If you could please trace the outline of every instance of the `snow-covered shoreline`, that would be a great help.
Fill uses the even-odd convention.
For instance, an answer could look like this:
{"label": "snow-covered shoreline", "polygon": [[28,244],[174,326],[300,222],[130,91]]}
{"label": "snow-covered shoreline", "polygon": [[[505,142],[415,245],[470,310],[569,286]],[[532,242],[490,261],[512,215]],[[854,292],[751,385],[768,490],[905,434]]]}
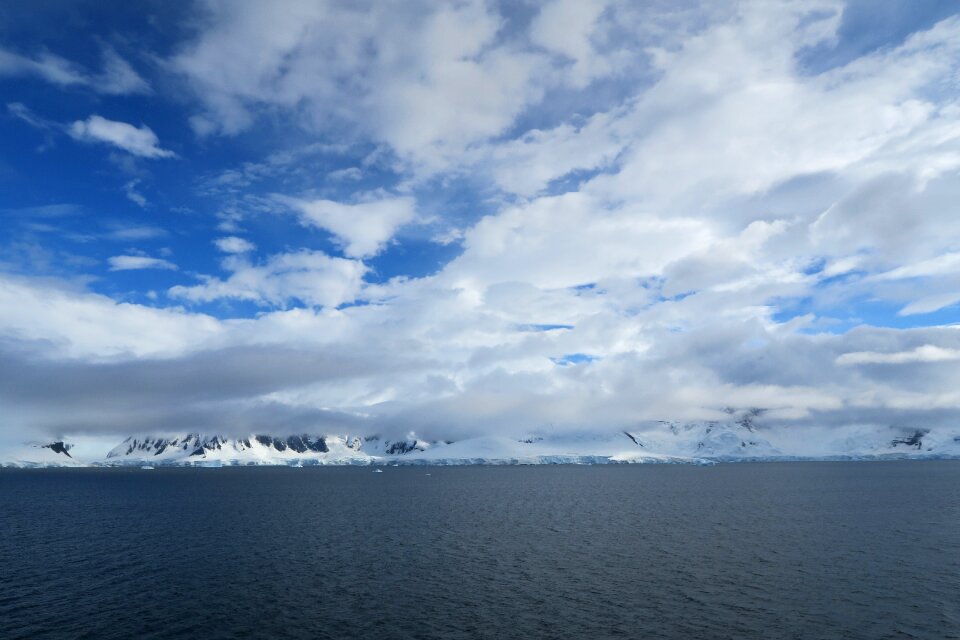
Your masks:
{"label": "snow-covered shoreline", "polygon": [[609,433],[577,433],[530,435],[518,437],[484,436],[451,440],[426,440],[411,434],[399,439],[338,434],[228,437],[223,435],[188,434],[169,436],[130,437],[103,454],[88,444],[81,447],[69,442],[36,443],[0,452],[0,466],[24,468],[72,467],[185,467],[358,465],[362,466],[421,465],[680,464],[706,465],[732,462],[855,461],[919,459],[960,459],[960,433],[900,428],[880,430],[854,427],[843,429],[763,430],[749,423],[686,423],[656,422],[632,430]]}

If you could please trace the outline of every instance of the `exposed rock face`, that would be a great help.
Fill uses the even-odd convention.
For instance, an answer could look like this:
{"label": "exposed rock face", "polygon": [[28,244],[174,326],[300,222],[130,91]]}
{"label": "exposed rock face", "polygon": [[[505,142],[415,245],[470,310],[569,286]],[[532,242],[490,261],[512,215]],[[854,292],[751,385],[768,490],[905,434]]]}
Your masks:
{"label": "exposed rock face", "polygon": [[128,438],[120,445],[107,454],[107,458],[111,458],[152,455],[159,456],[174,449],[184,452],[190,452],[188,457],[203,457],[212,451],[231,450],[241,452],[253,449],[256,443],[260,448],[278,452],[290,451],[298,453],[312,452],[317,453],[324,453],[329,450],[325,438],[321,436],[313,436],[305,434],[282,437],[263,435],[257,435],[252,438],[230,438],[220,435],[205,436],[200,434],[188,434],[181,437],[166,438],[148,437],[138,438],[134,437]]}
{"label": "exposed rock face", "polygon": [[920,450],[923,445],[923,437],[929,433],[929,429],[916,429],[913,433],[900,438],[895,438],[890,444],[895,447],[901,445],[908,447],[912,447]]}
{"label": "exposed rock face", "polygon": [[278,438],[274,438],[274,447],[278,450],[284,450],[279,447],[284,447],[299,453],[303,453],[307,451],[320,452],[327,452],[328,448],[323,438],[315,438],[305,435],[295,435],[287,437],[285,441],[279,442]]}
{"label": "exposed rock face", "polygon": [[73,457],[69,454],[69,450],[73,446],[62,441],[58,441],[46,445],[42,445],[42,448],[47,448],[55,453],[64,455],[69,458]]}
{"label": "exposed rock face", "polygon": [[396,441],[388,444],[385,449],[385,452],[390,455],[409,453],[417,448],[417,441],[410,442],[406,441]]}

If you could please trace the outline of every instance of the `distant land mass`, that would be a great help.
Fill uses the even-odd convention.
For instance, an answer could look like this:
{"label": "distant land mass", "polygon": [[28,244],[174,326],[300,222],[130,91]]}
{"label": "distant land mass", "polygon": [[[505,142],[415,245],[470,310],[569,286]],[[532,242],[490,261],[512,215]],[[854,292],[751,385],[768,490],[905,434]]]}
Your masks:
{"label": "distant land mass", "polygon": [[628,430],[602,433],[583,432],[485,436],[431,440],[419,438],[413,432],[402,438],[387,438],[376,435],[322,434],[252,434],[244,437],[195,433],[128,437],[115,447],[98,454],[87,445],[82,456],[72,441],[32,443],[0,454],[0,466],[8,467],[235,466],[260,465],[304,466],[331,465],[594,464],[659,463],[713,464],[719,462],[811,460],[880,460],[885,459],[960,458],[960,431],[894,427],[879,432],[875,427],[770,429],[758,428],[747,415],[727,422],[649,422]]}

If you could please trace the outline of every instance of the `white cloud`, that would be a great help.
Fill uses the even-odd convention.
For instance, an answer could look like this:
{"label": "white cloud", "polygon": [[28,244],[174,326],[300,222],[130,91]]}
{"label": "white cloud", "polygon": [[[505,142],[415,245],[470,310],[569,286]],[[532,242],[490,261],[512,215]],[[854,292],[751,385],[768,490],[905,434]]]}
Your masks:
{"label": "white cloud", "polygon": [[483,219],[465,233],[463,254],[447,267],[443,275],[455,286],[483,286],[507,281],[526,282],[545,289],[583,285],[610,278],[639,278],[659,275],[667,264],[683,256],[706,247],[712,240],[709,226],[693,219],[660,217],[631,207],[610,207],[601,200],[581,193],[569,193],[561,196],[540,198],[528,204],[509,208]]}
{"label": "white cloud", "polygon": [[142,125],[138,128],[128,123],[109,120],[98,115],[92,115],[86,120],[79,120],[72,123],[67,129],[70,136],[79,141],[103,143],[112,145],[136,156],[148,158],[168,158],[177,155],[170,151],[159,147],[159,141],[155,133],[147,125]]}
{"label": "white cloud", "polygon": [[255,244],[243,238],[235,236],[228,236],[217,239],[214,244],[222,252],[232,254],[242,254],[252,251],[256,248]]}
{"label": "white cloud", "polygon": [[611,57],[599,54],[595,49],[591,40],[598,19],[610,3],[609,0],[553,0],[543,4],[531,27],[531,38],[533,42],[572,61],[572,66],[564,72],[570,74],[571,83],[576,87],[581,88],[587,86],[594,77],[611,72],[612,62]]}
{"label": "white cloud", "polygon": [[[884,151],[886,146],[912,135],[937,115],[934,106],[922,97],[921,89],[937,81],[955,65],[956,37],[960,23],[949,21],[932,34],[913,37],[901,47],[877,53],[822,75],[804,76],[797,72],[795,55],[809,44],[809,27],[818,20],[814,5],[778,5],[758,3],[745,5],[737,18],[690,37],[676,50],[655,50],[654,62],[662,75],[658,83],[638,98],[635,108],[626,118],[634,128],[634,141],[619,173],[597,181],[596,187],[609,193],[688,206],[702,199],[758,193],[794,176],[847,169]],[[904,71],[891,73],[892,64]]]}
{"label": "white cloud", "polygon": [[902,316],[930,313],[955,304],[960,302],[960,293],[956,290],[948,293],[925,296],[908,304],[897,313]]}
{"label": "white cloud", "polygon": [[223,266],[232,273],[226,280],[204,276],[202,284],[191,286],[174,286],[169,292],[171,296],[195,302],[208,302],[220,299],[232,299],[250,301],[258,304],[283,307],[298,300],[310,306],[333,307],[354,300],[361,289],[364,275],[368,269],[361,262],[328,256],[321,251],[303,251],[273,255],[261,264],[254,264],[237,255],[224,258]]}
{"label": "white cloud", "polygon": [[[258,378],[197,386],[196,414],[219,424],[267,398],[290,413],[325,408],[384,427],[450,433],[623,427],[645,419],[723,419],[725,407],[764,407],[771,425],[956,424],[960,333],[954,328],[883,329],[860,324],[864,304],[919,315],[957,302],[960,108],[950,82],[958,73],[960,22],[954,19],[822,73],[802,66],[809,48],[832,47],[842,6],[837,3],[746,3],[695,11],[692,20],[681,7],[665,21],[669,34],[632,3],[553,2],[534,10],[531,24],[499,14],[492,3],[352,5],[208,3],[195,35],[169,63],[188,80],[200,103],[194,123],[202,134],[233,134],[250,129],[265,114],[305,138],[303,150],[220,173],[210,193],[229,193],[240,204],[220,209],[222,231],[237,234],[247,210],[293,209],[302,224],[329,231],[346,259],[296,247],[258,261],[254,245],[238,235],[217,238],[224,274],[185,281],[167,292],[178,304],[248,300],[260,314],[217,322],[204,314],[123,305],[80,291],[62,291],[37,280],[0,281],[0,345],[42,342],[51,358],[159,355],[176,374],[227,361],[224,351],[282,352],[287,357],[309,347],[309,359],[249,374]],[[487,213],[442,220],[450,229],[428,229],[440,241],[462,243],[463,253],[432,276],[368,284],[363,259],[376,255],[450,184],[475,188],[468,202]],[[330,174],[322,166],[311,181],[300,166],[289,192],[311,195],[266,200],[251,187],[270,178],[282,184],[317,136],[368,146],[399,179],[393,190],[349,194],[360,169]],[[126,142],[148,153],[168,153],[141,128],[139,142]],[[385,169],[350,159],[361,166],[364,190]],[[570,354],[592,354],[593,362],[557,366]],[[340,375],[316,364],[334,362],[362,373]],[[164,406],[146,416],[159,423],[177,416]],[[108,424],[129,424],[130,413],[120,408]],[[158,326],[140,337],[130,327]]]}
{"label": "white cloud", "polygon": [[[297,108],[299,124],[308,129],[331,130],[346,122],[377,142],[385,142],[404,159],[428,172],[438,171],[474,144],[505,132],[524,109],[540,101],[547,87],[580,83],[599,72],[600,59],[581,56],[575,62],[575,74],[568,73],[570,47],[557,48],[556,35],[568,15],[545,19],[541,35],[552,43],[551,48],[524,46],[505,37],[506,20],[492,4],[478,0],[451,4],[386,2],[364,7],[297,1],[279,7],[268,4],[245,5],[205,2],[205,28],[169,62],[189,80],[205,109],[192,120],[199,134],[234,134],[249,127],[262,107]],[[589,28],[578,26],[578,43],[589,37]]]}
{"label": "white cloud", "polygon": [[837,358],[837,363],[843,365],[872,364],[894,364],[944,362],[960,360],[960,349],[939,347],[935,345],[924,345],[911,350],[890,353],[874,352],[859,352],[845,353]]}
{"label": "white cloud", "polygon": [[876,278],[882,280],[891,280],[941,275],[946,274],[960,274],[960,253],[951,252],[933,258],[906,265],[878,274]]}
{"label": "white cloud", "polygon": [[132,303],[119,303],[105,296],[87,293],[55,282],[0,275],[0,335],[42,348],[45,355],[52,358],[80,358],[89,361],[157,356],[171,357],[193,351],[215,339],[222,331],[220,323],[211,317],[200,314],[188,314],[176,309],[156,309]]}
{"label": "white cloud", "polygon": [[111,271],[141,270],[148,269],[176,270],[177,266],[167,260],[145,256],[137,255],[121,255],[108,258],[108,263]]}
{"label": "white cloud", "polygon": [[328,200],[304,200],[278,196],[278,200],[299,212],[301,222],[305,225],[319,227],[332,233],[343,247],[345,254],[352,257],[364,257],[374,255],[393,237],[398,228],[414,220],[416,214],[415,199],[406,196],[372,199],[352,204],[346,204]]}
{"label": "white cloud", "polygon": [[479,163],[492,167],[493,176],[499,186],[507,191],[525,196],[533,196],[545,189],[550,182],[576,170],[592,170],[609,166],[625,146],[625,142],[617,130],[617,120],[623,114],[615,113],[601,113],[593,116],[580,127],[564,124],[546,131],[535,130],[526,132],[522,137],[505,143],[495,144],[480,152]]}

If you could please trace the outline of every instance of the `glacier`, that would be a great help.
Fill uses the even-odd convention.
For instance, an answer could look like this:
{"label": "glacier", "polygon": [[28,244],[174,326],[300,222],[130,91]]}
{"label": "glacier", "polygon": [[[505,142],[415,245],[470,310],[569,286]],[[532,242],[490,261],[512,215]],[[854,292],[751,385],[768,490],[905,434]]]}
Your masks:
{"label": "glacier", "polygon": [[28,444],[0,451],[0,466],[26,468],[51,467],[145,467],[188,466],[209,467],[275,465],[293,466],[344,465],[468,465],[605,464],[706,464],[761,461],[928,459],[960,458],[960,430],[934,430],[919,428],[859,426],[822,428],[760,428],[744,417],[726,422],[683,422],[657,421],[638,424],[629,429],[615,432],[525,433],[513,436],[491,435],[451,439],[422,439],[412,432],[400,438],[350,434],[253,434],[245,436],[193,433],[166,435],[131,436],[104,452],[62,441]]}

